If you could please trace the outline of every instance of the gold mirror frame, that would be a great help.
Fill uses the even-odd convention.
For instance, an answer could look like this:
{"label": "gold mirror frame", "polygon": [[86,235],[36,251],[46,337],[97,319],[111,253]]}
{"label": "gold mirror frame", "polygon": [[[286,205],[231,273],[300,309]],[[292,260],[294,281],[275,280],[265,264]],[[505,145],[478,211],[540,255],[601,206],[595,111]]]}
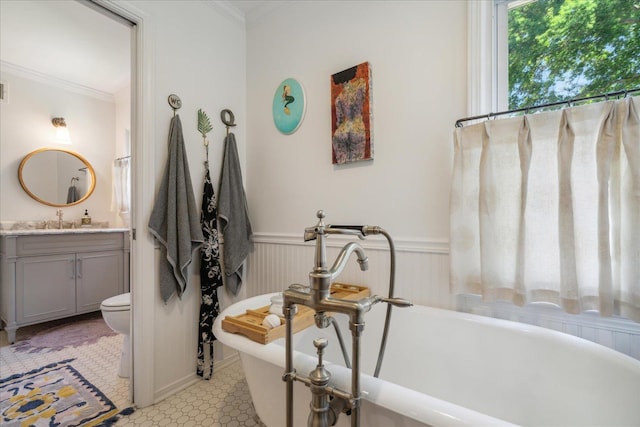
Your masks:
{"label": "gold mirror frame", "polygon": [[[30,197],[39,202],[46,205],[56,207],[67,207],[76,205],[88,199],[92,194],[95,188],[96,180],[95,172],[89,161],[79,154],[70,150],[58,148],[40,148],[26,155],[20,163],[18,171],[18,178],[23,189]],[[56,151],[68,154],[75,157],[83,163],[87,170],[88,175],[90,178],[90,184],[86,194],[76,201],[72,203],[61,204],[45,200],[36,195],[28,188],[27,184],[23,178],[23,170],[27,162],[34,156],[40,153],[48,151]]]}

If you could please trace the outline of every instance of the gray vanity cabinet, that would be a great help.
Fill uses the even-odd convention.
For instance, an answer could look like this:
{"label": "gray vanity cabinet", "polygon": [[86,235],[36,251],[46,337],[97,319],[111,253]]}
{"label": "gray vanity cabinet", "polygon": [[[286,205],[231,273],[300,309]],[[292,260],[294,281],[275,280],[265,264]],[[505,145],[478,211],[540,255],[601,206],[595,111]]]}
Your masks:
{"label": "gray vanity cabinet", "polygon": [[2,235],[2,299],[0,303],[0,311],[10,342],[14,342],[16,328],[88,312],[100,310],[100,304],[104,299],[129,291],[129,237],[127,231],[111,232],[16,235]]}
{"label": "gray vanity cabinet", "polygon": [[76,313],[76,307],[75,294],[76,290],[75,265],[75,254],[61,254],[57,255],[26,257],[21,257],[16,260],[16,296],[16,321],[18,326],[72,315]]}
{"label": "gray vanity cabinet", "polygon": [[102,301],[112,296],[124,293],[123,256],[122,251],[101,251],[92,253],[81,253],[76,255],[76,309],[78,313],[90,312],[100,310],[100,305]]}

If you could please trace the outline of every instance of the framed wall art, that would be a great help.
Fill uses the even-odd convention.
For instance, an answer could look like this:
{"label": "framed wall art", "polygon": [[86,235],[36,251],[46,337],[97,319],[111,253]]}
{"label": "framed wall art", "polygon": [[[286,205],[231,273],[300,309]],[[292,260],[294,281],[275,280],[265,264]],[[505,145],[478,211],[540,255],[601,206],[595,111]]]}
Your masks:
{"label": "framed wall art", "polygon": [[276,90],[274,95],[272,108],[274,124],[279,131],[284,134],[291,134],[295,132],[301,124],[305,114],[306,106],[306,99],[303,87],[296,79],[288,78],[280,83]]}
{"label": "framed wall art", "polygon": [[372,111],[371,68],[370,63],[366,62],[331,75],[331,107],[332,129],[332,164],[342,164],[373,159]]}

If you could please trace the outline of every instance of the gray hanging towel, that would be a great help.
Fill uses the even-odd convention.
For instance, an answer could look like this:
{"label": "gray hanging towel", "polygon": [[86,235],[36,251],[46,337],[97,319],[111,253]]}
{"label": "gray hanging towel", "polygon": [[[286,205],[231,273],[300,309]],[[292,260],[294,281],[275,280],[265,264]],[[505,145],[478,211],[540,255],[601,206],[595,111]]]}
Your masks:
{"label": "gray hanging towel", "polygon": [[149,223],[149,230],[161,244],[162,258],[159,270],[160,291],[162,299],[166,303],[175,292],[181,297],[186,288],[189,277],[189,267],[192,261],[192,252],[201,246],[204,240],[196,207],[185,148],[180,117],[177,115],[172,118],[169,135],[169,153],[162,180],[150,218]]}
{"label": "gray hanging towel", "polygon": [[73,203],[79,200],[78,195],[77,187],[75,185],[71,185],[68,189],[67,199],[67,203]]}
{"label": "gray hanging towel", "polygon": [[234,295],[238,294],[243,278],[243,263],[250,251],[252,231],[247,208],[246,197],[243,185],[240,164],[238,158],[235,136],[230,132],[225,139],[225,144],[218,204],[218,218],[220,222],[220,229],[224,238],[223,253],[222,251],[225,281],[225,285]]}

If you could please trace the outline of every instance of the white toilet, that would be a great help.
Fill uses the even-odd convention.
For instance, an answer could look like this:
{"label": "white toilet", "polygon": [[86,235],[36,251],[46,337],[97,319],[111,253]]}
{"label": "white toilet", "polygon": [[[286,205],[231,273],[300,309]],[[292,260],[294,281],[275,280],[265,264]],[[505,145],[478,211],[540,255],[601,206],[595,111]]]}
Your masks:
{"label": "white toilet", "polygon": [[119,377],[128,378],[130,375],[130,310],[131,300],[130,293],[126,293],[117,295],[104,300],[100,306],[104,320],[112,330],[123,335],[123,341],[121,353],[120,365],[118,373]]}

